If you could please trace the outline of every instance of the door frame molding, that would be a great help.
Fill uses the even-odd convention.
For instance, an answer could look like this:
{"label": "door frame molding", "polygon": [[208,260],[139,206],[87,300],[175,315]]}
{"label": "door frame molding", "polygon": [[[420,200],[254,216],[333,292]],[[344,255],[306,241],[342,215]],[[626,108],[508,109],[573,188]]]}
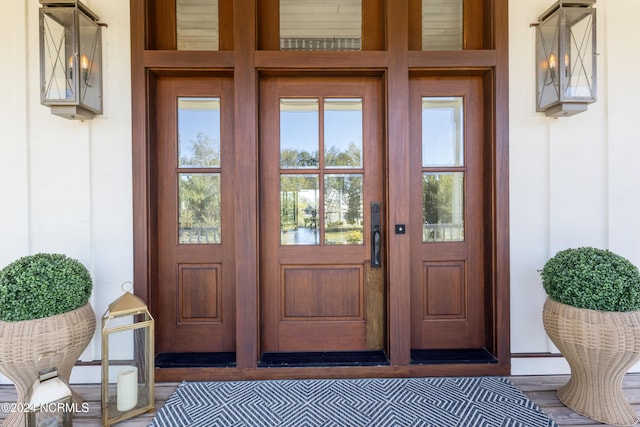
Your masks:
{"label": "door frame molding", "polygon": [[[232,26],[239,31],[233,31],[231,50],[193,52],[148,49],[156,44],[146,39],[166,30],[157,25],[153,11],[148,10],[148,4],[155,3],[155,10],[161,10],[175,0],[131,0],[132,108],[133,214],[134,292],[151,306],[155,304],[154,285],[157,281],[157,248],[153,237],[157,222],[154,212],[158,202],[155,195],[154,132],[149,117],[153,117],[156,75],[234,75],[234,180],[243,179],[242,191],[233,191],[237,223],[235,255],[236,303],[254,310],[236,310],[236,368],[197,368],[157,369],[157,381],[277,378],[472,375],[506,375],[510,373],[509,287],[508,108],[508,0],[466,0],[482,6],[482,31],[473,50],[450,52],[409,51],[409,16],[411,0],[386,0],[383,13],[386,18],[385,35],[386,49],[356,52],[291,52],[256,49],[257,0],[221,0],[230,11],[249,11],[244,15],[233,13]],[[490,314],[496,364],[410,365],[410,327],[409,236],[391,234],[387,245],[388,317],[387,326],[390,366],[353,368],[258,368],[259,312],[258,203],[258,158],[257,154],[258,86],[259,75],[295,75],[302,72],[325,76],[358,73],[362,75],[384,74],[387,106],[386,141],[394,143],[392,149],[387,148],[387,189],[401,189],[409,183],[409,175],[404,166],[409,152],[409,75],[482,75],[485,89],[485,136],[491,148],[485,152],[488,178],[485,182],[486,238],[487,243],[486,281],[491,290],[487,296]],[[405,191],[387,191],[387,226],[409,223],[409,194]]]}

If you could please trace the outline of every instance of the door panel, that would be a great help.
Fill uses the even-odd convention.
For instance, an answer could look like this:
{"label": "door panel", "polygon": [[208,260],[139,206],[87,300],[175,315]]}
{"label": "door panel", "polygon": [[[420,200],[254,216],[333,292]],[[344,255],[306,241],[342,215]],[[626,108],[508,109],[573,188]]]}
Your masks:
{"label": "door panel", "polygon": [[234,264],[234,226],[232,182],[232,128],[233,100],[231,78],[175,78],[163,77],[158,80],[157,92],[158,226],[157,234],[159,266],[157,300],[153,314],[158,324],[156,350],[160,353],[185,352],[235,352]]}
{"label": "door panel", "polygon": [[262,334],[261,347],[263,352],[286,352],[379,350],[383,348],[384,272],[383,267],[371,267],[372,238],[369,208],[371,202],[383,201],[382,150],[382,102],[381,82],[377,79],[268,78],[261,81],[260,173],[261,295]]}
{"label": "door panel", "polygon": [[411,219],[411,345],[411,349],[460,349],[481,348],[485,346],[485,308],[483,229],[483,135],[482,82],[480,78],[416,78],[411,81],[411,192],[412,196]]}

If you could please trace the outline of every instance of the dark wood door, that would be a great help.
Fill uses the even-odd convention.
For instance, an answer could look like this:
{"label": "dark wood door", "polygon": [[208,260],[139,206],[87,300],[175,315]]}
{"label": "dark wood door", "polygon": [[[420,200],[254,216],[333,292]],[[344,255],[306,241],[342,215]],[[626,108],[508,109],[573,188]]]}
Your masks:
{"label": "dark wood door", "polygon": [[355,79],[267,78],[261,81],[260,124],[260,273],[262,330],[261,347],[262,352],[290,352],[379,350],[384,348],[384,243],[383,116],[381,81],[375,78]]}
{"label": "dark wood door", "polygon": [[157,114],[156,131],[158,214],[158,289],[154,290],[153,313],[157,323],[156,352],[235,352],[234,261],[233,158],[233,99],[231,78],[174,78],[164,77],[157,80]]}
{"label": "dark wood door", "polygon": [[411,349],[476,349],[485,347],[485,306],[488,300],[485,296],[484,258],[483,181],[483,161],[484,147],[482,78],[416,78],[411,81],[411,204]]}

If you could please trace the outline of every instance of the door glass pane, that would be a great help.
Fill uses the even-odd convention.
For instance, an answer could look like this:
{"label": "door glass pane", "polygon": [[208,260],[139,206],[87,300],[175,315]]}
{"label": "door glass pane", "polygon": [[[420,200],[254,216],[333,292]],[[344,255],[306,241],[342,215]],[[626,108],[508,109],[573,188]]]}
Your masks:
{"label": "door glass pane", "polygon": [[422,163],[424,167],[449,166],[464,166],[464,150],[463,143],[464,139],[463,130],[463,97],[423,97],[422,102]]}
{"label": "door glass pane", "polygon": [[319,245],[319,228],[320,214],[318,210],[319,204],[319,175],[281,175],[280,192],[280,205],[281,245]]}
{"label": "door glass pane", "polygon": [[179,178],[179,244],[221,244],[221,210],[220,187],[220,173],[180,173]]}
{"label": "door glass pane", "polygon": [[177,50],[219,50],[218,12],[218,0],[176,0],[177,38]]}
{"label": "door glass pane", "polygon": [[351,99],[324,99],[324,133],[325,167],[356,168],[362,168],[362,146],[363,134],[362,99],[358,98]]}
{"label": "door glass pane", "polygon": [[317,168],[319,164],[319,104],[318,99],[312,98],[300,99],[294,98],[290,99],[282,98],[280,102],[280,168]]}
{"label": "door glass pane", "polygon": [[329,50],[333,51],[356,50],[361,50],[362,7],[361,0],[280,0],[280,50]]}
{"label": "door glass pane", "polygon": [[324,190],[325,244],[363,244],[363,175],[357,174],[333,175],[324,176]]}
{"label": "door glass pane", "polygon": [[422,50],[461,50],[463,47],[463,0],[422,0]]}
{"label": "door glass pane", "polygon": [[178,98],[178,159],[179,167],[201,168],[208,167],[220,167],[220,98]]}
{"label": "door glass pane", "polygon": [[464,241],[464,172],[450,172],[448,173],[423,173],[423,242]]}

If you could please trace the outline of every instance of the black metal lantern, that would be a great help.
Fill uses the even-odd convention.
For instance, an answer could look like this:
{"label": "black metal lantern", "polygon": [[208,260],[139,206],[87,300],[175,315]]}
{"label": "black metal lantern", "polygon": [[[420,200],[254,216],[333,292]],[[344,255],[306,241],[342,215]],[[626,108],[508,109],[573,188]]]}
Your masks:
{"label": "black metal lantern", "polygon": [[569,1],[560,0],[537,19],[536,42],[537,112],[543,112],[550,117],[559,117],[570,116],[587,110],[587,105],[596,101],[596,55],[596,10],[592,7],[596,0]]}
{"label": "black metal lantern", "polygon": [[101,25],[98,16],[77,0],[40,0],[40,58],[41,104],[50,107],[52,113],[66,118],[84,120],[93,118],[95,114],[102,114],[102,56]]}

